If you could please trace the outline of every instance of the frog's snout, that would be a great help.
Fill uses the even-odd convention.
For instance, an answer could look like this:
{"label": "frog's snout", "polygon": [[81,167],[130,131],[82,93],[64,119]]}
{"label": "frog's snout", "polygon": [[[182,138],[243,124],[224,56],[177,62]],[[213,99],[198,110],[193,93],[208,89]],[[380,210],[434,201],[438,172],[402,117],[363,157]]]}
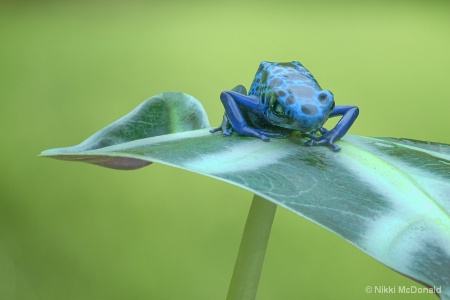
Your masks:
{"label": "frog's snout", "polygon": [[330,91],[326,90],[322,90],[317,92],[315,96],[316,101],[312,102],[315,104],[302,104],[301,109],[302,113],[300,118],[297,119],[297,123],[298,129],[305,132],[309,132],[314,131],[318,129],[323,126],[334,106],[334,96]]}

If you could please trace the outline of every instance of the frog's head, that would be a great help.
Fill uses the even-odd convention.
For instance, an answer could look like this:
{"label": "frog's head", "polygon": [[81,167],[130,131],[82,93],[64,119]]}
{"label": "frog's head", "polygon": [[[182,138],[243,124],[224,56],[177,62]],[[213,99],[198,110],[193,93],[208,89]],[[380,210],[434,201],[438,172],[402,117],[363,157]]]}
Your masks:
{"label": "frog's head", "polygon": [[305,133],[314,131],[322,127],[328,118],[335,105],[333,94],[327,90],[315,90],[311,88],[305,88],[303,87],[298,90],[292,89],[286,90],[274,90],[269,102],[268,108],[266,112],[266,118],[274,125],[293,130],[298,130]]}

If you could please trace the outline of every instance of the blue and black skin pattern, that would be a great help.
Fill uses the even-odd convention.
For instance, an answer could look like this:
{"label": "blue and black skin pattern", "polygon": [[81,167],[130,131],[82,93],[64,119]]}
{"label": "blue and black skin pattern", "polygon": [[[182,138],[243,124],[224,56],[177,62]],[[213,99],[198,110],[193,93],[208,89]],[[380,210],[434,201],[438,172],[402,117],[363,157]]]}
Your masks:
{"label": "blue and black skin pattern", "polygon": [[[256,74],[248,95],[245,88],[240,85],[232,90],[222,92],[220,97],[225,109],[224,117],[221,125],[211,130],[212,133],[220,131],[225,135],[230,135],[233,131],[242,136],[251,136],[267,141],[272,137],[288,137],[292,132],[297,131],[310,139],[304,144],[308,146],[323,145],[330,147],[334,151],[339,151],[340,147],[334,143],[345,135],[359,114],[359,109],[355,106],[335,106],[333,94],[327,90],[322,90],[318,83],[310,72],[298,61],[284,63],[262,62]],[[327,119],[336,116],[342,117],[333,129],[327,130],[323,126]]]}

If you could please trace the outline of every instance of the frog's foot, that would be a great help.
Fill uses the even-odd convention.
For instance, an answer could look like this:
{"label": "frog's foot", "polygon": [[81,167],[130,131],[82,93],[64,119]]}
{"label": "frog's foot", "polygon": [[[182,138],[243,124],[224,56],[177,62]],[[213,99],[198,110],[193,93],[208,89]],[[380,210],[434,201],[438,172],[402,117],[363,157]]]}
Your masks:
{"label": "frog's foot", "polygon": [[222,131],[222,126],[221,126],[214,128],[208,131],[211,133],[216,133],[214,132]]}
{"label": "frog's foot", "polygon": [[234,131],[233,127],[229,126],[231,127],[223,128],[222,129],[222,134],[225,136],[230,136]]}
{"label": "frog's foot", "polygon": [[232,127],[225,127],[221,125],[221,126],[214,128],[208,131],[211,133],[215,133],[221,131],[224,136],[230,136],[233,132],[234,131]]}
{"label": "frog's foot", "polygon": [[220,131],[222,131],[223,135],[229,136],[233,131],[233,128],[231,123],[229,120],[229,119],[226,114],[224,114],[222,122],[219,126],[214,128],[210,130],[210,133],[214,133]]}
{"label": "frog's foot", "polygon": [[270,139],[270,132],[265,131],[260,129],[253,128],[248,126],[244,126],[235,129],[236,133],[241,136],[249,136],[259,138],[264,141],[269,141]]}
{"label": "frog's foot", "polygon": [[288,136],[288,135],[280,133],[276,133],[271,131],[261,130],[262,129],[257,129],[259,132],[268,137],[273,138],[287,138]]}
{"label": "frog's foot", "polygon": [[335,133],[331,130],[332,131],[326,131],[324,135],[313,138],[305,143],[306,146],[327,146],[331,148],[334,152],[341,150],[341,148],[334,143],[336,140],[335,134],[332,133]]}
{"label": "frog's foot", "polygon": [[333,143],[338,140],[344,136],[352,125],[359,113],[358,107],[352,106],[336,106],[330,114],[329,117],[342,116],[342,117],[333,129],[329,130],[329,131],[322,127],[319,130],[322,135],[316,139],[313,138],[309,141],[305,144],[309,146],[321,145],[325,145],[331,147],[335,151],[339,151],[341,147],[339,147]]}
{"label": "frog's foot", "polygon": [[259,138],[264,141],[269,141],[271,137],[272,138],[284,138],[287,136],[286,135],[279,133],[277,133],[270,131],[262,129],[253,128],[253,127],[246,126],[235,128],[232,129],[239,135],[244,136],[249,136]]}
{"label": "frog's foot", "polygon": [[319,141],[311,140],[308,141],[304,144],[307,146],[322,146],[320,145],[328,146],[335,152],[336,152],[342,149],[341,148],[332,142],[328,140],[323,139]]}
{"label": "frog's foot", "polygon": [[223,135],[227,136],[232,135],[230,134],[234,131],[233,130],[232,128],[224,128],[221,126],[214,128],[208,131],[211,133],[215,133],[221,131]]}

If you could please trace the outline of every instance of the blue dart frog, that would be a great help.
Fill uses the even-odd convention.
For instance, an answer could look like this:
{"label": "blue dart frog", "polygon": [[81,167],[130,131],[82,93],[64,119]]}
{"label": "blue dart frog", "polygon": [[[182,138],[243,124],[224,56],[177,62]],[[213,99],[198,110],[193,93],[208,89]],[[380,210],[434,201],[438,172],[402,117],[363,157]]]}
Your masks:
{"label": "blue dart frog", "polygon": [[[211,130],[212,133],[220,131],[225,135],[230,135],[233,131],[242,136],[251,136],[267,141],[272,137],[287,137],[294,132],[299,132],[305,137],[310,139],[304,144],[308,146],[322,145],[329,146],[334,151],[339,151],[340,147],[334,143],[345,135],[359,114],[359,109],[355,106],[335,106],[334,97],[330,91],[322,89],[311,73],[299,62],[294,61],[285,63],[267,62],[261,62],[247,96],[246,88],[240,84],[232,90],[222,92],[220,98],[225,109],[223,120],[220,126]],[[323,126],[327,119],[335,116],[343,116],[332,130],[327,130]]]}

